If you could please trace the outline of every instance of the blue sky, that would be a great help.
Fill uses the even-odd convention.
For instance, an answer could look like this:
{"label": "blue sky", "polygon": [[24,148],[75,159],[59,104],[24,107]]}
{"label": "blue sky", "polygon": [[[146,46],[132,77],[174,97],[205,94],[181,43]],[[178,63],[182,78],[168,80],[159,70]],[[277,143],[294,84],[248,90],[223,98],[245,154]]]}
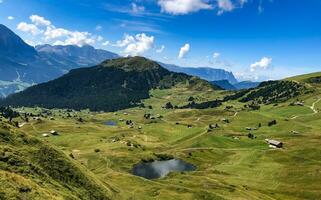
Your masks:
{"label": "blue sky", "polygon": [[232,72],[241,80],[256,80],[277,79],[298,74],[317,71],[321,71],[321,0],[175,0],[35,0],[0,0],[0,23],[5,24],[32,45],[47,43],[64,45],[69,44],[81,45],[88,44],[124,55],[140,55],[164,62],[176,64],[183,66],[199,67],[204,66],[216,68],[222,68]]}

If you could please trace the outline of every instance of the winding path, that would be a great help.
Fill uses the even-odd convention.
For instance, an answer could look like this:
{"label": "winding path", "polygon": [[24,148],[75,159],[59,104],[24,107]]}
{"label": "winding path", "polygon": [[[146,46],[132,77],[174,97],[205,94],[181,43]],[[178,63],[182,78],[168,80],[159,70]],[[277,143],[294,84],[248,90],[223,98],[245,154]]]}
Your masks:
{"label": "winding path", "polygon": [[315,104],[319,103],[321,100],[321,98],[318,99],[318,100],[314,102],[310,108],[315,114],[319,112],[317,111],[319,110],[315,109]]}
{"label": "winding path", "polygon": [[[311,106],[305,106],[309,108],[313,111],[312,115],[319,113],[319,112],[315,107],[315,105],[321,101],[321,98],[317,98],[319,99],[317,100],[314,102],[313,102]],[[296,115],[290,118],[293,119],[297,119],[299,117],[310,115],[312,114],[306,114],[302,115]]]}

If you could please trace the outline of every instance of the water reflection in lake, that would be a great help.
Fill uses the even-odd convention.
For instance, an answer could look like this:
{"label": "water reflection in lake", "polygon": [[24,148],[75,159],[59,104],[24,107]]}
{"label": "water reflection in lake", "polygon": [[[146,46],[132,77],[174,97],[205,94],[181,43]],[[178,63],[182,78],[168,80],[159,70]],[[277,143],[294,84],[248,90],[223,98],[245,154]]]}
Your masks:
{"label": "water reflection in lake", "polygon": [[117,126],[117,122],[110,120],[108,121],[107,122],[106,120],[105,125],[110,126]]}
{"label": "water reflection in lake", "polygon": [[193,165],[178,159],[170,159],[172,160],[160,161],[156,161],[148,163],[140,163],[136,165],[133,166],[132,172],[134,175],[143,177],[147,179],[153,179],[165,177],[168,173],[172,172],[193,171],[197,168]]}

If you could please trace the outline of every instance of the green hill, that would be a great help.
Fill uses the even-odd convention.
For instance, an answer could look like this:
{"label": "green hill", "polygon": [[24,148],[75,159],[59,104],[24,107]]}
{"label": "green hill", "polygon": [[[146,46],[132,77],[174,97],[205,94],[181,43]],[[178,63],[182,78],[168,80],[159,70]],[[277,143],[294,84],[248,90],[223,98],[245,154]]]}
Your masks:
{"label": "green hill", "polygon": [[258,87],[251,89],[239,91],[232,95],[225,97],[225,101],[231,100],[235,100],[237,99],[241,102],[246,103],[244,102],[254,101],[260,104],[264,104],[281,103],[299,96],[302,94],[309,92],[305,85],[301,83],[295,81],[287,80],[283,80],[279,81],[269,81],[261,83]]}
{"label": "green hill", "polygon": [[157,63],[142,57],[134,57],[130,58],[122,58],[106,61],[94,67],[71,70],[68,74],[47,83],[37,85],[17,94],[13,94],[1,102],[2,105],[21,106],[31,106],[29,107],[39,106],[49,108],[61,108],[84,109],[88,108],[92,110],[98,111],[102,110],[107,111],[113,111],[125,108],[133,107],[140,103],[141,100],[149,98],[149,90],[158,88],[162,89],[169,88],[176,86],[187,87],[194,90],[211,90],[216,88],[209,83],[197,78],[180,73],[171,72],[163,68]]}

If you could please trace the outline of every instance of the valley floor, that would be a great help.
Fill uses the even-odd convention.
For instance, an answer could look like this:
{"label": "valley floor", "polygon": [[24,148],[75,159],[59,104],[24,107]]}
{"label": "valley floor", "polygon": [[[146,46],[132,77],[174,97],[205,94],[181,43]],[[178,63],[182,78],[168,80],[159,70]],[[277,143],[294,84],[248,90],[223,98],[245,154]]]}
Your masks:
{"label": "valley floor", "polygon": [[[168,102],[177,105],[186,104],[189,96],[194,96],[199,102],[213,97],[212,95],[220,96],[222,92],[214,94],[204,93],[195,94],[187,90],[176,91],[172,90],[152,90],[152,98],[144,101],[145,108],[134,108],[112,113],[94,113],[86,111],[76,112],[68,112],[64,110],[51,110],[53,119],[31,120],[18,130],[32,135],[61,150],[68,156],[72,156],[74,162],[90,170],[98,180],[110,187],[113,192],[113,199],[240,199],[246,200],[251,199],[321,199],[321,149],[320,145],[321,137],[321,114],[318,110],[321,106],[320,98],[309,96],[306,100],[308,106],[289,106],[288,103],[264,106],[258,111],[249,111],[244,109],[243,104],[236,102],[226,103],[218,108],[200,110],[184,109],[174,109],[166,110],[161,107]],[[196,165],[198,170],[192,172],[172,173],[165,178],[154,180],[148,180],[131,174],[131,167],[145,159],[155,158],[160,154],[170,155]],[[283,142],[284,147],[279,149],[271,148],[264,139],[273,139]],[[60,136],[42,137],[51,130],[56,130]],[[41,112],[41,109],[22,108],[24,112]],[[117,126],[106,126],[105,121],[112,121],[117,122]],[[218,124],[219,128],[209,131],[209,124]],[[148,119],[144,118],[145,113],[149,113],[156,118]],[[133,128],[125,124],[126,120],[133,120]],[[277,121],[276,126],[267,126],[272,119]],[[249,132],[254,135],[253,139],[248,137]],[[225,106],[232,106],[228,110]]]}

